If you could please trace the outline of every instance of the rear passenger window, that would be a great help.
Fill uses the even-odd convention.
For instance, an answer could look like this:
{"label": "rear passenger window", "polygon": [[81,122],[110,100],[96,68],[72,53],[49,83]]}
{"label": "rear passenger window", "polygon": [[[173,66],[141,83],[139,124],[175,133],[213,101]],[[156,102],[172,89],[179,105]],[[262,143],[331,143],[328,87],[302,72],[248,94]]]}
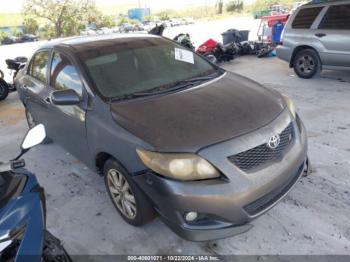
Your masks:
{"label": "rear passenger window", "polygon": [[321,29],[337,29],[339,30],[344,29],[342,30],[350,29],[350,4],[346,5],[339,5],[331,6],[328,10],[324,18],[319,27]]}
{"label": "rear passenger window", "polygon": [[54,89],[58,90],[62,90],[71,89],[75,90],[78,95],[82,96],[82,89],[83,89],[81,80],[76,69],[65,55],[55,52],[53,56],[51,68],[51,73],[50,84]]}
{"label": "rear passenger window", "polygon": [[45,83],[46,81],[46,76],[48,65],[49,56],[49,52],[47,51],[42,51],[35,54],[32,60],[29,72],[29,75]]}
{"label": "rear passenger window", "polygon": [[322,9],[324,8],[322,7],[315,7],[313,8],[305,8],[300,10],[296,16],[292,24],[292,28],[299,29],[309,29]]}

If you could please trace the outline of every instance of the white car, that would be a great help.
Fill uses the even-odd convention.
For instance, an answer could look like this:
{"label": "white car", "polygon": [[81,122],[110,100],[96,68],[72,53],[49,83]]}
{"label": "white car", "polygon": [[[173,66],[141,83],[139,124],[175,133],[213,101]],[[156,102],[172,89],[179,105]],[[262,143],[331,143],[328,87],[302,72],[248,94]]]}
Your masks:
{"label": "white car", "polygon": [[89,29],[87,29],[80,31],[80,35],[82,36],[95,35],[96,35],[96,31],[92,29],[87,28]]}
{"label": "white car", "polygon": [[113,33],[113,30],[109,28],[105,27],[103,27],[97,30],[97,34],[101,34],[99,35],[104,34],[109,34]]}
{"label": "white car", "polygon": [[111,29],[113,33],[120,33],[121,30],[119,26],[116,26]]}

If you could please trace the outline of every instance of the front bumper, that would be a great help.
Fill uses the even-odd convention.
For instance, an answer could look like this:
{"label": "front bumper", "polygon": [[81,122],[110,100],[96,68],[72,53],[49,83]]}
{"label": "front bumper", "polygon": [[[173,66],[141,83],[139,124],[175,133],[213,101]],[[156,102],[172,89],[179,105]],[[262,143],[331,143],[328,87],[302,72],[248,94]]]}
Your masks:
{"label": "front bumper", "polygon": [[[184,182],[167,179],[151,172],[133,177],[153,203],[161,218],[175,233],[188,240],[195,241],[204,241],[228,237],[248,231],[253,226],[248,223],[262,214],[278,203],[290,190],[307,168],[306,162],[307,158],[307,144],[306,131],[299,118],[293,122],[293,126],[297,130],[293,145],[281,160],[252,173],[247,173],[241,170],[228,160],[228,152],[235,154],[258,145],[272,134],[280,132],[291,120],[289,113],[286,109],[278,118],[268,125],[252,133],[200,150],[198,154],[216,166],[226,178],[198,181],[190,181]],[[190,223],[185,221],[184,213],[194,211],[200,214],[199,220]]]}
{"label": "front bumper", "polygon": [[277,45],[276,51],[277,57],[289,63],[291,62],[292,53],[292,49],[288,47],[283,45],[279,45],[278,47]]}

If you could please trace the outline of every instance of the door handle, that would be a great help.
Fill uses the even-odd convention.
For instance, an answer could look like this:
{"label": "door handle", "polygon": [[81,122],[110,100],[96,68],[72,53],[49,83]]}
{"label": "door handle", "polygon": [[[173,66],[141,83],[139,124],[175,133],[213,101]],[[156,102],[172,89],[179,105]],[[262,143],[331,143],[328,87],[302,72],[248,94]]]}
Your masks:
{"label": "door handle", "polygon": [[320,38],[324,37],[325,36],[327,35],[323,33],[317,33],[314,35]]}
{"label": "door handle", "polygon": [[22,86],[24,90],[28,90],[28,86],[24,84],[23,86]]}
{"label": "door handle", "polygon": [[46,104],[51,104],[51,100],[50,97],[46,97],[44,101],[45,101]]}

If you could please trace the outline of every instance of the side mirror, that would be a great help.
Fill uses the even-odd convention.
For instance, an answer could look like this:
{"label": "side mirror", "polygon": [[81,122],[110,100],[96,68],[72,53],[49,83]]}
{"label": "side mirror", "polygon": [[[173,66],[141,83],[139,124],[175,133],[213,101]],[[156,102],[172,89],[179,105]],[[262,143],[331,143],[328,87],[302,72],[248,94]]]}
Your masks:
{"label": "side mirror", "polygon": [[21,148],[23,150],[27,150],[43,142],[46,136],[46,132],[45,128],[43,124],[39,124],[37,125],[28,131],[22,143]]}
{"label": "side mirror", "polygon": [[75,91],[71,89],[66,89],[68,90],[59,90],[52,92],[51,96],[51,100],[53,104],[58,105],[75,105],[79,104],[81,100],[79,96]]}
{"label": "side mirror", "polygon": [[31,148],[43,142],[46,137],[46,132],[45,127],[43,124],[39,124],[29,130],[26,135],[21,145],[21,153],[12,161],[16,161],[17,160]]}

